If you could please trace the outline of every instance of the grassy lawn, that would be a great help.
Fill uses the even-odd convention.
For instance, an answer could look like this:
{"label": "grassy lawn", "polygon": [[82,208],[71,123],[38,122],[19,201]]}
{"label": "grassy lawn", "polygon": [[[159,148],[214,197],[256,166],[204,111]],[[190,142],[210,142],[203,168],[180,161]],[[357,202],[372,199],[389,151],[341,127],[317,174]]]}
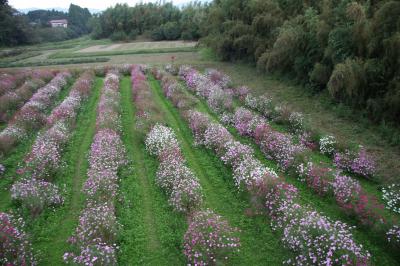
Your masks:
{"label": "grassy lawn", "polygon": [[158,49],[159,50],[166,49],[170,49],[177,48],[175,49],[184,48],[196,47],[197,42],[172,41],[134,41],[127,43],[120,43],[101,45],[95,45],[76,51],[76,53],[92,53],[110,51],[134,51]]}
{"label": "grassy lawn", "polygon": [[21,54],[0,59],[0,68],[47,67],[55,68],[70,67],[77,67],[97,65],[128,63],[132,61],[139,63],[152,63],[157,62],[166,63],[170,61],[173,54],[177,57],[176,63],[189,63],[201,60],[196,47],[196,42],[171,41],[151,42],[144,40],[127,43],[112,43],[109,39],[93,40],[86,36],[80,38],[57,43],[49,43],[27,46],[23,46],[16,49],[23,51]]}
{"label": "grassy lawn", "polygon": [[77,58],[88,57],[111,56],[121,55],[138,54],[153,54],[155,53],[160,54],[164,53],[189,52],[193,52],[197,49],[193,47],[178,47],[176,48],[153,48],[149,49],[143,48],[144,49],[125,50],[105,51],[87,52],[83,53],[65,52],[55,53],[49,56],[49,59],[66,58]]}

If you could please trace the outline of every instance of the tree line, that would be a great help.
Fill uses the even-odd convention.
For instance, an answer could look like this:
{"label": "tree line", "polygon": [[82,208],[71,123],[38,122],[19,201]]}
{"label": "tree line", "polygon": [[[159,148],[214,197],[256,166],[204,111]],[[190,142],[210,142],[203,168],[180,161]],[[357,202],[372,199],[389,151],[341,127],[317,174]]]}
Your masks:
{"label": "tree line", "polygon": [[135,39],[137,35],[144,35],[154,40],[175,40],[179,39],[190,40],[198,40],[201,36],[201,23],[204,22],[207,14],[207,6],[199,2],[192,2],[180,8],[176,7],[171,3],[141,3],[131,7],[126,4],[119,4],[106,10],[92,19],[90,24],[92,28],[92,35],[94,39],[105,38],[110,38],[113,40],[124,40]]}
{"label": "tree line", "polygon": [[[26,15],[19,12],[8,4],[8,0],[0,0],[0,46],[12,46],[26,44],[32,44],[44,42],[61,41],[78,37],[84,34],[89,33],[90,29],[88,25],[89,20],[92,16],[87,8],[82,8],[79,6],[71,4],[69,8],[68,12],[64,12],[53,10],[36,10],[28,12]],[[55,19],[68,19],[68,28],[51,28],[49,21]]]}

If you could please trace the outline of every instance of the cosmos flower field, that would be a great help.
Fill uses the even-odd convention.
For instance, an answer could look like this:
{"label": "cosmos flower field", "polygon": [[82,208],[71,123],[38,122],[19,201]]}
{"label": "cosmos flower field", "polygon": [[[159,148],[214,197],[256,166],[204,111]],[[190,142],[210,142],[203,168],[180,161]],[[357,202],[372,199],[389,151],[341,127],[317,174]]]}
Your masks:
{"label": "cosmos flower field", "polygon": [[201,69],[186,65],[170,65],[155,67],[148,65],[112,65],[92,68],[56,70],[18,70],[0,73],[0,236],[0,264],[5,265],[359,265],[398,265],[400,261],[400,184],[381,185],[377,181],[377,162],[367,149],[359,145],[344,145],[333,135],[309,126],[307,115],[291,109],[290,104],[277,102],[267,93],[258,96],[248,86],[235,84],[228,75],[216,69]]}

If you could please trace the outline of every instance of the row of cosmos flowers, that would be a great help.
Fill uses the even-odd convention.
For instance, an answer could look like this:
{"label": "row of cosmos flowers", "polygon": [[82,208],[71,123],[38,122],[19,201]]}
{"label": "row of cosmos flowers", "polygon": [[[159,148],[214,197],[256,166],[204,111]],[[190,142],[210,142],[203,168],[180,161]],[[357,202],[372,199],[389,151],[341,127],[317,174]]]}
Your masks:
{"label": "row of cosmos flowers", "polygon": [[21,107],[39,88],[43,86],[54,77],[55,72],[48,70],[23,70],[12,75],[7,73],[0,75],[0,122],[8,122],[17,109]]}
{"label": "row of cosmos flowers", "polygon": [[[12,186],[10,190],[12,199],[23,209],[27,209],[33,218],[38,216],[45,208],[58,206],[63,203],[63,198],[58,187],[54,183],[56,172],[62,168],[61,157],[66,144],[71,136],[78,111],[83,102],[87,99],[90,94],[94,76],[93,72],[87,71],[75,82],[67,97],[58,106],[57,105],[47,117],[42,117],[42,123],[45,127],[43,131],[39,133],[33,144],[31,149],[17,171],[19,178]],[[5,236],[2,248],[1,262],[5,264],[22,265],[36,265],[38,261],[32,250],[28,235],[24,231],[24,221],[20,218],[12,214],[6,213],[1,213],[2,232]],[[15,116],[19,117],[24,108],[29,108],[29,106],[35,106],[41,109],[43,115],[50,106],[56,95],[67,82],[66,79],[71,75],[67,72],[62,72],[55,77],[48,85],[39,90]],[[43,105],[47,105],[45,109]]]}
{"label": "row of cosmos flowers", "polygon": [[[250,192],[256,206],[270,217],[272,228],[282,233],[281,239],[285,247],[293,251],[295,255],[284,263],[295,265],[311,265],[315,264],[334,265],[367,265],[371,256],[368,251],[363,250],[362,246],[356,243],[351,232],[353,228],[339,221],[334,221],[309,207],[300,204],[297,189],[280,178],[273,169],[266,167],[255,157],[254,152],[250,146],[242,144],[234,139],[227,129],[220,124],[214,122],[206,115],[192,109],[192,105],[185,95],[184,88],[176,81],[161,71],[155,70],[155,76],[162,81],[164,93],[182,113],[187,119],[194,135],[197,144],[202,145],[214,151],[223,162],[233,169],[233,179],[238,189],[245,189]],[[208,87],[213,86],[209,82]]]}
{"label": "row of cosmos flowers", "polygon": [[[339,162],[340,153],[335,154],[335,163],[337,168],[321,163],[312,162],[309,157],[311,150],[309,146],[301,142],[295,143],[291,135],[279,132],[273,129],[265,118],[243,107],[233,108],[232,99],[234,92],[230,89],[223,89],[226,83],[215,77],[223,77],[222,80],[227,80],[226,76],[220,74],[216,75],[214,70],[210,70],[204,75],[189,67],[182,66],[180,70],[180,75],[186,82],[189,88],[201,97],[205,98],[210,108],[220,115],[220,120],[225,124],[233,126],[241,135],[248,136],[254,139],[268,159],[276,161],[282,170],[297,176],[299,180],[304,182],[321,197],[332,193],[337,203],[350,217],[356,217],[361,223],[375,230],[380,234],[385,235],[390,244],[397,246],[400,242],[400,230],[395,219],[390,216],[383,214],[383,207],[375,196],[367,193],[356,179],[346,175],[343,169],[351,173],[351,169],[342,166]],[[372,159],[362,148],[353,161],[341,158],[353,169],[358,169],[353,172],[366,177],[372,175]],[[389,199],[388,204],[389,208],[395,211],[392,207],[398,205],[394,191],[388,191],[383,196]],[[322,138],[321,151],[326,151],[326,146]],[[235,91],[242,91],[236,95],[243,95],[243,88]]]}
{"label": "row of cosmos flowers", "polygon": [[72,247],[72,252],[66,252],[63,257],[65,262],[82,265],[116,265],[117,260],[116,256],[117,248],[117,234],[119,227],[116,216],[114,203],[116,199],[118,191],[118,169],[122,166],[126,164],[126,158],[125,149],[120,136],[121,129],[119,84],[120,79],[118,70],[109,70],[106,75],[105,80],[97,110],[96,127],[96,133],[92,142],[88,159],[89,163],[89,167],[87,173],[88,177],[83,186],[82,190],[85,197],[85,206],[81,212],[78,224],[73,235],[68,240]]}
{"label": "row of cosmos flowers", "polygon": [[[172,129],[157,123],[152,128],[145,139],[146,148],[150,154],[157,157],[160,163],[156,175],[156,182],[161,189],[166,193],[169,203],[175,211],[184,213],[188,221],[188,228],[184,236],[183,243],[184,253],[190,265],[213,265],[227,261],[232,253],[238,252],[240,247],[239,230],[230,226],[228,222],[221,216],[217,214],[211,209],[204,209],[202,205],[204,196],[202,190],[201,185],[197,177],[187,165],[176,136]],[[132,73],[132,79],[136,79],[139,83],[134,82],[133,88],[136,101],[146,100],[138,95],[145,95],[150,89],[143,72],[138,70],[136,73]],[[151,94],[147,94],[147,97],[151,96]],[[152,99],[145,99],[151,101]]]}
{"label": "row of cosmos flowers", "polygon": [[25,139],[28,134],[40,128],[45,125],[46,112],[52,108],[55,100],[60,93],[62,89],[64,89],[71,77],[71,72],[64,71],[59,73],[45,86],[38,89],[26,103],[15,113],[5,129],[0,134],[0,153],[7,153],[23,140]]}

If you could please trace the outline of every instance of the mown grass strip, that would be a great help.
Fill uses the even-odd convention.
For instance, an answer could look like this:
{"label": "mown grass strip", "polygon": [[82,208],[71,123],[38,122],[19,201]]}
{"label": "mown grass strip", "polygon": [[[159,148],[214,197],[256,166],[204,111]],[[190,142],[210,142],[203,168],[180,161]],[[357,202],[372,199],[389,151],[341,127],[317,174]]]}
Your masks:
{"label": "mown grass strip", "polygon": [[184,216],[175,213],[168,204],[165,196],[155,183],[155,177],[158,165],[157,160],[149,155],[145,148],[144,141],[146,132],[140,131],[135,125],[135,111],[132,101],[131,83],[129,77],[124,77],[121,82],[121,96],[123,132],[122,138],[127,150],[128,158],[130,162],[127,168],[123,172],[120,187],[121,197],[121,201],[117,206],[117,217],[119,221],[123,226],[120,233],[119,242],[120,250],[118,260],[120,265],[184,265],[184,258],[182,252],[182,239],[187,226]]}
{"label": "mown grass strip", "polygon": [[145,49],[129,50],[113,51],[91,52],[87,52],[83,53],[77,52],[74,53],[70,52],[67,53],[63,52],[53,54],[48,57],[53,59],[60,58],[80,58],[84,57],[103,56],[129,55],[134,54],[156,54],[163,53],[186,52],[192,52],[197,51],[197,48],[193,47],[180,47],[176,48],[172,48],[154,49]]}
{"label": "mown grass strip", "polygon": [[96,109],[103,83],[102,78],[96,78],[92,89],[93,91],[88,101],[79,112],[77,119],[76,128],[69,144],[66,148],[63,158],[65,162],[65,167],[56,180],[56,184],[60,187],[66,187],[65,203],[62,207],[58,208],[53,211],[47,211],[32,223],[31,228],[34,249],[40,251],[41,265],[58,265],[62,264],[62,257],[69,245],[67,241],[78,221],[79,213],[83,203],[83,197],[81,191],[83,182],[86,178],[86,173],[88,165],[87,158],[87,153],[90,147],[95,131],[96,121]]}
{"label": "mown grass strip", "polygon": [[268,221],[263,216],[253,216],[245,215],[250,206],[247,193],[238,193],[231,178],[232,174],[231,170],[222,163],[214,153],[202,147],[195,147],[193,138],[190,130],[186,122],[179,114],[178,110],[173,107],[172,103],[163,96],[159,82],[152,77],[149,77],[155,97],[155,101],[165,110],[166,122],[169,126],[173,128],[181,144],[182,151],[187,161],[189,166],[199,178],[205,197],[205,207],[210,207],[229,221],[231,225],[235,226],[240,228],[241,252],[229,262],[233,265],[279,265],[290,255],[281,245],[278,235],[273,232],[267,223]]}
{"label": "mown grass strip", "polygon": [[11,68],[18,67],[43,66],[58,65],[79,64],[88,63],[107,62],[111,59],[107,57],[95,57],[93,58],[75,58],[65,59],[53,61],[49,60],[41,61],[23,62],[25,61],[20,62],[10,63],[1,63],[0,61],[0,68]]}
{"label": "mown grass strip", "polygon": [[[373,262],[378,265],[397,265],[397,261],[400,259],[398,254],[393,253],[381,236],[371,234],[370,228],[361,226],[354,217],[350,217],[341,210],[332,197],[321,197],[311,191],[305,183],[299,181],[296,177],[280,172],[278,165],[274,162],[267,159],[259,147],[251,138],[247,137],[241,136],[233,126],[225,126],[228,130],[235,138],[237,140],[252,147],[254,151],[255,157],[269,167],[277,171],[280,175],[284,177],[285,181],[293,185],[298,188],[300,195],[300,202],[303,204],[307,204],[334,220],[340,220],[350,225],[355,226],[354,235],[357,242],[363,244],[364,247],[371,252]],[[214,121],[219,123],[219,118],[208,106],[205,100],[199,97],[187,90],[186,92],[194,96],[199,100],[196,109],[201,112],[208,114]]]}
{"label": "mown grass strip", "polygon": [[16,56],[12,56],[3,58],[0,59],[0,64],[7,64],[14,63],[18,61],[24,60],[33,57],[38,56],[42,54],[43,53],[35,51],[31,51],[29,52],[25,52]]}

